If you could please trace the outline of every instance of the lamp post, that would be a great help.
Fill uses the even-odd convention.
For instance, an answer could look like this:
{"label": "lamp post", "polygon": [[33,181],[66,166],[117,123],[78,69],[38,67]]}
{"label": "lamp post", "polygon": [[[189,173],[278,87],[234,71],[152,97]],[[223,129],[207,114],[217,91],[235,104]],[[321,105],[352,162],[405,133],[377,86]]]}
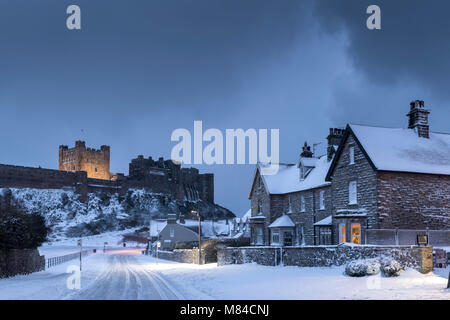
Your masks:
{"label": "lamp post", "polygon": [[201,223],[200,208],[200,204],[198,201],[198,206],[197,211],[193,210],[192,209],[191,213],[196,214],[197,214],[198,218],[198,235],[199,239],[198,250],[198,263],[200,266],[201,262]]}

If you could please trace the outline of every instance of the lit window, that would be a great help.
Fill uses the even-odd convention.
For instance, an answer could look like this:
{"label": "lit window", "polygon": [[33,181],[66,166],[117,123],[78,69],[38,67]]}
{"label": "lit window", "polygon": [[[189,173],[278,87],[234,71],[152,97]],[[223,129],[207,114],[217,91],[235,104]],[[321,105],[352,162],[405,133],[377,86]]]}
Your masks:
{"label": "lit window", "polygon": [[340,237],[339,242],[341,243],[345,243],[346,241],[346,225],[344,224],[340,224],[339,227],[339,239]]}
{"label": "lit window", "polygon": [[350,166],[352,164],[354,164],[354,154],[355,156],[354,151],[355,151],[353,146],[352,145],[349,149],[349,162]]}
{"label": "lit window", "polygon": [[351,181],[349,184],[349,204],[357,204],[357,181]]}
{"label": "lit window", "polygon": [[279,229],[273,229],[272,232],[272,244],[279,244],[280,242],[280,234]]}
{"label": "lit window", "polygon": [[322,190],[320,192],[320,198],[319,196],[320,202],[320,210],[324,210],[325,208],[325,192],[326,191]]}
{"label": "lit window", "polygon": [[352,224],[352,243],[357,244],[361,244],[361,228],[360,224]]}
{"label": "lit window", "polygon": [[306,211],[306,207],[305,198],[303,194],[301,197],[301,212],[305,212]]}
{"label": "lit window", "polygon": [[173,239],[174,235],[174,228],[170,228],[170,237],[172,237]]}

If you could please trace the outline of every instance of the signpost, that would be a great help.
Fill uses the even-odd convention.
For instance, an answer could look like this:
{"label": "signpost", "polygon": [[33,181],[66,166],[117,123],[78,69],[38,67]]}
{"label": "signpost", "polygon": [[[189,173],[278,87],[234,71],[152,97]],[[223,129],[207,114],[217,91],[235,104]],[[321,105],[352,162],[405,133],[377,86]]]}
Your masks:
{"label": "signpost", "polygon": [[77,244],[80,248],[80,271],[82,271],[82,241],[83,240],[79,239]]}
{"label": "signpost", "polygon": [[158,252],[160,245],[161,247],[161,242],[159,241],[157,241],[156,250],[156,264],[158,264]]}
{"label": "signpost", "polygon": [[193,210],[192,209],[191,213],[196,214],[197,214],[198,218],[198,235],[199,239],[198,250],[198,263],[200,266],[201,262],[201,224],[200,207],[200,202],[198,202],[198,206],[197,211]]}
{"label": "signpost", "polygon": [[106,245],[108,245],[108,242],[104,242],[104,247],[103,251],[105,254],[106,250]]}

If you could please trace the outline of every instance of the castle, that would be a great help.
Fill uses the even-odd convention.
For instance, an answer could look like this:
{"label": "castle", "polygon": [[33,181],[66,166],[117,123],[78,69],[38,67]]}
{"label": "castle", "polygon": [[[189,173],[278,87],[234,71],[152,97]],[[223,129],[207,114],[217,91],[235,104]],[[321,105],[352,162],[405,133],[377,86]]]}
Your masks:
{"label": "castle", "polygon": [[191,201],[202,200],[214,204],[214,175],[209,173],[205,174],[200,174],[197,168],[184,168],[170,160],[145,158],[140,154],[136,159],[132,159],[129,165],[129,175],[110,173],[110,147],[105,145],[97,149],[87,148],[85,141],[76,141],[73,149],[63,144],[59,148],[59,170],[7,165],[0,165],[0,188],[26,188],[49,189],[71,189],[80,195],[80,201],[86,201],[89,192],[101,192],[118,193],[124,196],[129,189],[145,189],[150,192],[170,195],[180,203],[186,200]]}

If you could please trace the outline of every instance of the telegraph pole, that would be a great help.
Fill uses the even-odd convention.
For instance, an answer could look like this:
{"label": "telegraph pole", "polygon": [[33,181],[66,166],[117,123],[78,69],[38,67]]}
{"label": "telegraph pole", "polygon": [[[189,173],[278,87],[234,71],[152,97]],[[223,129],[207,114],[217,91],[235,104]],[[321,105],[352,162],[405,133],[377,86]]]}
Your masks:
{"label": "telegraph pole", "polygon": [[449,274],[447,288],[448,290],[450,287],[450,272],[449,270]]}
{"label": "telegraph pole", "polygon": [[198,263],[200,266],[201,262],[201,224],[200,207],[200,203],[199,199],[197,203],[198,205],[197,211],[198,219],[198,227],[199,245],[199,252]]}

